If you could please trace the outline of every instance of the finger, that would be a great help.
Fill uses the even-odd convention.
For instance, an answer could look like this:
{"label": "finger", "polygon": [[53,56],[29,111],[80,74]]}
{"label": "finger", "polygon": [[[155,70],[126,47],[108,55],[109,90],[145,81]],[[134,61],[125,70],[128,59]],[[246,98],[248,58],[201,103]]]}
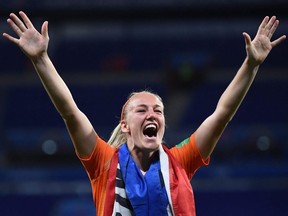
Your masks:
{"label": "finger", "polygon": [[273,25],[270,30],[267,36],[268,36],[269,39],[271,39],[279,24],[279,20],[275,20],[275,23],[274,21]]}
{"label": "finger", "polygon": [[28,28],[34,28],[34,27],[32,23],[26,14],[22,11],[20,11],[19,14],[23,20],[25,24],[27,27]]}
{"label": "finger", "polygon": [[45,21],[42,26],[41,31],[41,33],[45,38],[49,38],[48,31],[48,21]]}
{"label": "finger", "polygon": [[21,37],[22,33],[23,33],[21,29],[16,25],[12,19],[8,18],[7,21],[7,22],[11,27],[16,34],[20,37]]}
{"label": "finger", "polygon": [[270,30],[273,26],[276,20],[276,16],[272,16],[271,18],[265,27],[266,31],[270,31]]}
{"label": "finger", "polygon": [[3,33],[3,37],[4,37],[10,41],[16,44],[18,44],[18,42],[19,40],[13,37],[6,33]]}
{"label": "finger", "polygon": [[24,24],[18,17],[19,16],[17,16],[13,13],[10,14],[10,19],[13,20],[13,21],[21,31],[22,32],[24,32],[26,30],[26,26]]}
{"label": "finger", "polygon": [[266,26],[269,20],[269,17],[268,16],[264,17],[264,18],[261,23],[258,29],[257,35],[258,34],[264,34]]}
{"label": "finger", "polygon": [[286,39],[286,35],[285,35],[281,36],[281,37],[277,39],[272,42],[271,43],[272,48],[273,48],[282,42]]}
{"label": "finger", "polygon": [[246,46],[250,46],[251,44],[251,39],[250,35],[245,32],[243,32],[243,34],[245,41]]}

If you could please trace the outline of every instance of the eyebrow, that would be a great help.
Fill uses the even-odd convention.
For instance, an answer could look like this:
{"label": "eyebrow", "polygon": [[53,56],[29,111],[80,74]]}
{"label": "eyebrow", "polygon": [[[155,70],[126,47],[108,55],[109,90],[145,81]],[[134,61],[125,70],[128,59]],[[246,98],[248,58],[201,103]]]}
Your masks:
{"label": "eyebrow", "polygon": [[[146,104],[138,104],[140,105],[136,105],[135,108],[141,107],[145,107],[146,108],[150,106]],[[158,104],[156,104],[151,106],[154,108],[162,108],[164,107]]]}

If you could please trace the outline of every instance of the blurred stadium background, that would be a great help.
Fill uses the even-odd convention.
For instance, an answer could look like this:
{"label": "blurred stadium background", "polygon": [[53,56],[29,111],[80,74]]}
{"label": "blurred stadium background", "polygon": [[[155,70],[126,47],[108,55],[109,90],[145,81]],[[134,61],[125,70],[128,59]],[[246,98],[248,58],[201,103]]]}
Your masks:
{"label": "blurred stadium background", "polygon": [[[166,105],[167,129],[165,140],[168,146],[173,146],[188,136],[214,109],[219,97],[235,74],[245,57],[245,46],[242,32],[247,31],[253,38],[261,21],[265,15],[277,15],[280,20],[280,26],[274,37],[288,33],[288,19],[287,14],[288,4],[287,0],[232,0],[228,1],[162,0],[147,1],[111,0],[62,0],[0,0],[0,32],[12,33],[5,21],[10,13],[24,10],[31,18],[38,30],[45,19],[49,21],[50,48],[49,53],[60,74],[70,88],[78,105],[89,117],[100,136],[107,140],[118,121],[122,105],[131,91],[150,88],[162,96]],[[0,43],[0,181],[0,215],[7,216],[21,215],[62,216],[86,216],[95,215],[88,177],[77,158],[61,118],[55,110],[40,83],[31,64],[16,46],[1,38]],[[196,200],[196,208],[199,216],[256,216],[288,215],[287,205],[288,181],[288,103],[287,40],[281,46],[277,47],[262,66],[256,80],[237,114],[226,130],[213,155],[209,167],[199,169],[192,181]]]}

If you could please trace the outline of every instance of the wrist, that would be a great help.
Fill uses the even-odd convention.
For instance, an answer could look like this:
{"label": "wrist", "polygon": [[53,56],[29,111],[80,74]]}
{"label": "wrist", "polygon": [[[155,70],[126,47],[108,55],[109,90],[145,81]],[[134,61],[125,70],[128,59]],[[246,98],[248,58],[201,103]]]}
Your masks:
{"label": "wrist", "polygon": [[248,68],[252,70],[259,67],[260,66],[260,62],[258,62],[254,60],[249,59],[249,57],[246,57],[244,61],[244,63]]}
{"label": "wrist", "polygon": [[247,57],[244,61],[243,65],[242,65],[244,68],[243,67],[244,71],[245,71],[249,74],[254,77],[257,74],[260,64],[255,63],[255,61],[250,61]]}
{"label": "wrist", "polygon": [[34,65],[35,64],[39,64],[47,62],[47,61],[49,58],[48,53],[46,52],[44,52],[40,54],[30,58]]}

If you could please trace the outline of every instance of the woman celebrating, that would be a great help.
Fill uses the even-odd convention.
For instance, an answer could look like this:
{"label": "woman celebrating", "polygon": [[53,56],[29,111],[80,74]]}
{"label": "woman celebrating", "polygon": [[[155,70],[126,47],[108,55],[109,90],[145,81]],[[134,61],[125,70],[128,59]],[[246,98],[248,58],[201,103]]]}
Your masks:
{"label": "woman celebrating", "polygon": [[12,12],[7,21],[19,38],[14,37],[4,32],[3,36],[20,47],[20,48],[32,62],[41,81],[49,96],[65,123],[79,158],[82,162],[88,174],[92,188],[94,202],[96,207],[97,215],[195,215],[194,197],[190,181],[194,173],[200,166],[208,164],[210,155],[224,130],[233,117],[250,87],[257,73],[260,66],[274,47],[284,41],[287,36],[284,35],[273,41],[271,39],[279,24],[275,16],[271,17],[265,17],[259,27],[255,37],[252,41],[247,33],[243,33],[246,45],[246,51],[247,55],[242,65],[229,85],[220,98],[215,110],[198,128],[191,136],[171,149],[167,149],[162,143],[165,127],[164,107],[161,98],[156,94],[145,91],[132,93],[122,108],[121,118],[119,124],[115,129],[109,141],[106,142],[98,136],[89,120],[78,108],[67,86],[57,72],[47,53],[49,39],[48,32],[48,21],[43,22],[41,32],[37,31],[25,13],[21,11],[18,16]]}

